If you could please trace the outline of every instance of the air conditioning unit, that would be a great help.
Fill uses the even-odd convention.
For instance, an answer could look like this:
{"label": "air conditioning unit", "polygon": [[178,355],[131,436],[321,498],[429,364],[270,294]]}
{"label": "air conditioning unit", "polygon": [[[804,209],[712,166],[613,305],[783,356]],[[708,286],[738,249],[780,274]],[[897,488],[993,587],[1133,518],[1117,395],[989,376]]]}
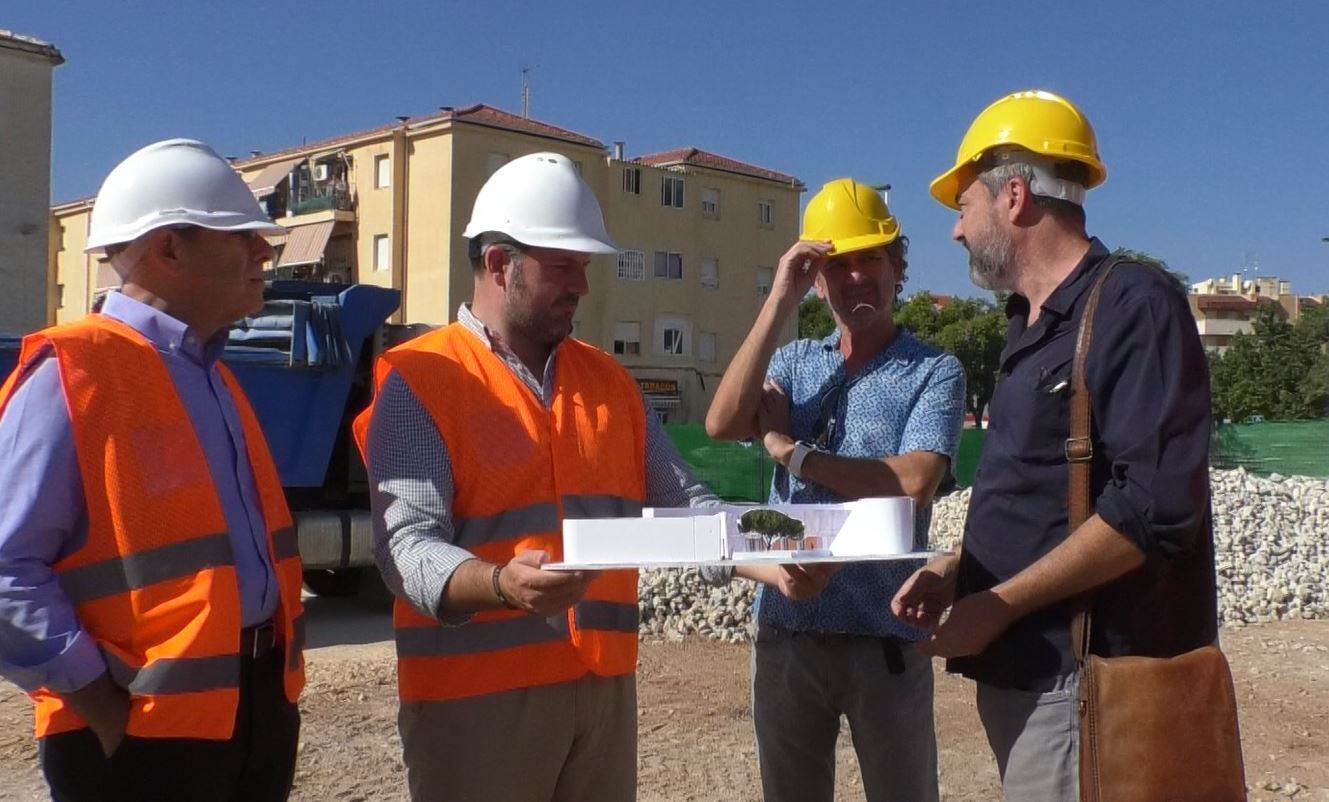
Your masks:
{"label": "air conditioning unit", "polygon": [[328,165],[324,163],[314,165],[312,173],[314,181],[321,182],[328,180]]}

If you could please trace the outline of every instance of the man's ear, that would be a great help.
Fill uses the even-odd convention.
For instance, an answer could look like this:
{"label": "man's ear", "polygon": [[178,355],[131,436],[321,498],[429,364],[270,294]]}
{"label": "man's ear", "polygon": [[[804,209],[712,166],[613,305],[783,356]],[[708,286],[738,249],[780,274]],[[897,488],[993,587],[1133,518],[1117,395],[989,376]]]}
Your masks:
{"label": "man's ear", "polygon": [[503,247],[491,246],[485,248],[482,255],[482,268],[486,275],[490,278],[500,287],[506,287],[506,274],[505,269],[510,260],[507,252]]}
{"label": "man's ear", "polygon": [[1006,183],[1004,188],[1006,197],[1002,199],[1006,205],[1004,209],[1011,224],[1032,223],[1031,216],[1036,208],[1033,195],[1026,180],[1018,176],[1013,176]]}
{"label": "man's ear", "polygon": [[183,238],[177,233],[168,228],[159,228],[146,235],[145,247],[142,260],[169,266],[173,269],[178,270],[184,269]]}

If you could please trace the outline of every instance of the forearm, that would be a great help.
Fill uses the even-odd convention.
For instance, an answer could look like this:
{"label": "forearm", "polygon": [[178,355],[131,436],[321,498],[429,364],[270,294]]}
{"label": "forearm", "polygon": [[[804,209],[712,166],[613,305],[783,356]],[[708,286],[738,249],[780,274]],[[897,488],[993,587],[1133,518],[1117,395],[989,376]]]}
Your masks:
{"label": "forearm", "polygon": [[1132,571],[1144,562],[1145,556],[1128,538],[1110,527],[1094,514],[1067,539],[1037,561],[1010,579],[993,588],[993,593],[1005,602],[1017,617],[1022,617],[1045,607],[1092,590]]}
{"label": "forearm", "polygon": [[[846,499],[889,496],[909,496],[921,507],[931,502],[946,468],[946,457],[929,452],[912,452],[887,458],[858,458],[841,456],[815,450],[806,456],[801,466],[801,477],[804,481],[826,487]],[[795,442],[786,435],[771,432],[766,435],[764,442],[773,459],[787,468]]]}
{"label": "forearm", "polygon": [[733,572],[735,576],[770,585],[777,585],[779,578],[779,569],[777,565],[757,565],[747,564],[734,566]]}
{"label": "forearm", "polygon": [[444,623],[464,623],[469,612],[452,609],[448,604],[449,589],[462,567],[477,561],[474,554],[426,531],[419,523],[384,534],[375,533],[375,557],[386,585],[394,594],[422,614],[437,617]]}
{"label": "forearm", "polygon": [[724,373],[706,416],[706,430],[712,438],[734,440],[761,435],[756,430],[755,421],[768,365],[778,344],[781,327],[793,308],[787,300],[772,294],[763,305],[753,326]]}
{"label": "forearm", "polygon": [[460,564],[454,572],[445,587],[439,609],[441,619],[445,613],[467,615],[483,610],[500,608],[505,606],[494,589],[494,570],[497,566],[493,563],[478,558],[474,558]]}

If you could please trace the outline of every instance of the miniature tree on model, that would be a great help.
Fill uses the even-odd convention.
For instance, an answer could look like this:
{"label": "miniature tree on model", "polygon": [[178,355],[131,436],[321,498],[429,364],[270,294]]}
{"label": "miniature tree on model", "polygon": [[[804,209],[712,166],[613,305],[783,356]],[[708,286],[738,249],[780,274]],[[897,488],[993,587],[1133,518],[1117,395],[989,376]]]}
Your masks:
{"label": "miniature tree on model", "polygon": [[774,541],[778,538],[784,538],[794,542],[794,549],[803,539],[805,530],[802,522],[775,510],[767,509],[756,509],[745,513],[739,518],[738,529],[742,533],[754,532],[761,535],[766,543],[767,549],[771,549]]}

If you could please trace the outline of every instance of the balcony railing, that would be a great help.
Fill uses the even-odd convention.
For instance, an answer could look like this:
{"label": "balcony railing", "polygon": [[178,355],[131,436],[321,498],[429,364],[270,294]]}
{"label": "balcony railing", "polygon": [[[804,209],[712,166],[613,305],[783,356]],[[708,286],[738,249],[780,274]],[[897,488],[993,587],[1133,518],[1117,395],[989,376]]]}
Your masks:
{"label": "balcony railing", "polygon": [[354,200],[349,191],[343,187],[325,187],[298,194],[293,193],[288,208],[288,213],[292,215],[299,215],[328,210],[351,210],[355,208]]}

